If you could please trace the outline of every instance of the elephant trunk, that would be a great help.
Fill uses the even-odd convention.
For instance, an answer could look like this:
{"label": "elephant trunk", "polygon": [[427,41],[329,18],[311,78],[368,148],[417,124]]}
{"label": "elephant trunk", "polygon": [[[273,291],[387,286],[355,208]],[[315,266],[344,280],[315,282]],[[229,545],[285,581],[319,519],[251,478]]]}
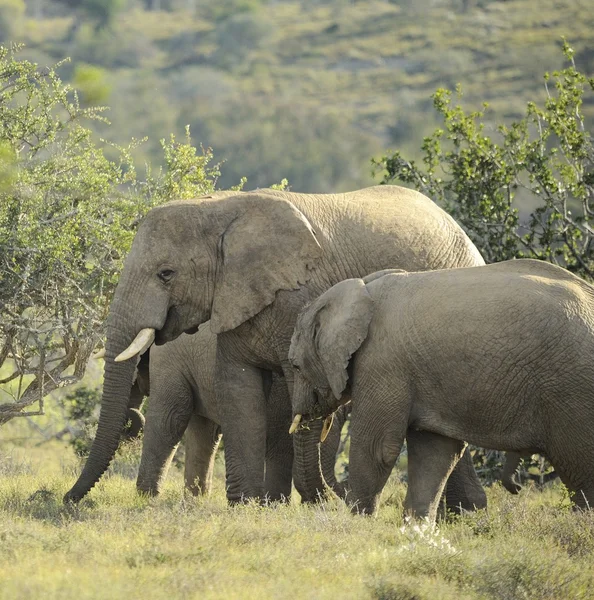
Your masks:
{"label": "elephant trunk", "polygon": [[129,346],[135,335],[135,331],[129,331],[121,325],[129,321],[115,317],[112,313],[108,327],[105,362],[105,371],[100,415],[97,433],[92,445],[90,453],[82,472],[74,486],[64,497],[64,502],[79,502],[97,482],[107,469],[114,456],[119,444],[120,439],[128,414],[128,406],[137,360],[132,359],[117,363],[113,359]]}
{"label": "elephant trunk", "polygon": [[346,493],[346,486],[336,480],[335,467],[337,453],[340,443],[342,429],[350,411],[350,405],[342,405],[335,411],[332,426],[324,442],[320,444],[320,438],[323,426],[323,419],[318,419],[313,421],[305,428],[297,430],[294,434],[294,461],[293,474],[295,486],[301,497],[303,502],[316,502],[329,496],[333,492],[344,500]]}
{"label": "elephant trunk", "polygon": [[324,498],[327,489],[322,475],[320,460],[320,437],[322,430],[322,420],[318,419],[310,423],[307,428],[297,430],[294,434],[294,464],[293,471],[294,485],[301,497],[302,502],[316,502]]}

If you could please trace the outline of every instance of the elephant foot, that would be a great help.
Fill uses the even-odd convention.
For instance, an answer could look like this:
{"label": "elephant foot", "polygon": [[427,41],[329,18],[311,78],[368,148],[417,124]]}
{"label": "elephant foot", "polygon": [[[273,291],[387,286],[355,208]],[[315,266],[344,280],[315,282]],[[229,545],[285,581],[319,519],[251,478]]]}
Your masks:
{"label": "elephant foot", "polygon": [[511,478],[510,480],[502,480],[502,484],[506,490],[510,493],[514,495],[518,494],[523,488],[522,485],[521,485]]}
{"label": "elephant foot", "polygon": [[159,489],[155,488],[142,488],[137,486],[137,493],[139,496],[154,497],[158,496],[160,492]]}

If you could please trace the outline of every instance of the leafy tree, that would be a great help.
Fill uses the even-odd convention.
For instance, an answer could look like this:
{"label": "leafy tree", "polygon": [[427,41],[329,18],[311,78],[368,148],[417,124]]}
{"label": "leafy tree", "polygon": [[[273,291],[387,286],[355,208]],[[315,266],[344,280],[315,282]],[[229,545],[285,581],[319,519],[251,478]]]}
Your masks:
{"label": "leafy tree", "polygon": [[67,394],[61,401],[62,406],[66,409],[69,423],[69,443],[77,456],[82,457],[87,456],[90,450],[98,421],[98,410],[100,403],[101,394],[99,389],[82,386]]}
{"label": "leafy tree", "polygon": [[453,104],[451,91],[440,89],[433,96],[434,106],[443,119],[445,127],[424,138],[422,164],[405,158],[398,151],[373,161],[375,173],[382,172],[382,183],[400,181],[427,194],[448,210],[463,226],[488,262],[520,257],[531,257],[559,264],[590,281],[594,280],[594,146],[581,112],[584,92],[594,90],[594,79],[587,77],[576,68],[571,47],[565,41],[563,52],[569,64],[565,69],[544,76],[546,95],[544,106],[529,102],[524,119],[509,125],[500,125],[492,136],[484,121],[487,105],[481,111],[465,112],[461,106]]}
{"label": "leafy tree", "polygon": [[[210,151],[199,152],[192,146],[188,128],[184,142],[162,140],[165,167],[154,172],[148,166],[145,178],[138,179],[130,157],[134,143],[125,148],[94,140],[91,131],[81,124],[85,120],[102,120],[101,108],[81,108],[76,94],[61,82],[54,69],[39,69],[34,63],[16,60],[15,51],[0,47],[0,315],[0,383],[13,397],[13,402],[0,404],[0,425],[16,416],[43,414],[43,397],[55,389],[76,382],[82,377],[90,354],[102,332],[102,326],[125,254],[130,246],[137,222],[153,206],[172,198],[194,197],[213,191],[219,172]],[[40,408],[32,413],[25,410],[37,400]],[[106,150],[117,159],[107,159]]]}

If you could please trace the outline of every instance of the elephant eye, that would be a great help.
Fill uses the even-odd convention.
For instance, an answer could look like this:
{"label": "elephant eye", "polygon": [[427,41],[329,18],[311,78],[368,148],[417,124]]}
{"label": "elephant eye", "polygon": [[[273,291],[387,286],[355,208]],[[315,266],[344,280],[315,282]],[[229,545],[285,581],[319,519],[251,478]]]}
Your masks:
{"label": "elephant eye", "polygon": [[171,279],[175,273],[173,270],[169,269],[165,269],[161,271],[158,274],[159,279],[164,283],[168,283]]}
{"label": "elephant eye", "polygon": [[292,365],[292,366],[295,371],[299,373],[301,372],[301,370],[299,366],[295,364]]}

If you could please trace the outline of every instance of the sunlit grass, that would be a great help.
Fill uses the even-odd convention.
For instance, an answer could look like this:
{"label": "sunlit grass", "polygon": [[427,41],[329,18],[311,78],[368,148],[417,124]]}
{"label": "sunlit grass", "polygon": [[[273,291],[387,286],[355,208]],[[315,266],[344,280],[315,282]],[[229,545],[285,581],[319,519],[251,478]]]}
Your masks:
{"label": "sunlit grass", "polygon": [[181,472],[173,469],[163,494],[154,500],[136,495],[133,478],[113,474],[103,480],[77,508],[65,508],[60,500],[74,480],[73,463],[47,474],[43,468],[3,455],[0,461],[0,598],[221,598],[358,598],[411,599],[516,598],[528,599],[591,598],[594,581],[594,515],[572,512],[560,484],[541,492],[531,488],[512,498],[498,484],[488,490],[490,509],[440,524],[438,531],[403,524],[401,513],[405,486],[394,478],[385,490],[382,507],[375,518],[354,517],[340,501],[310,507],[297,503],[267,507],[252,505],[227,508],[221,476],[217,479],[212,496],[202,500],[183,495]]}

